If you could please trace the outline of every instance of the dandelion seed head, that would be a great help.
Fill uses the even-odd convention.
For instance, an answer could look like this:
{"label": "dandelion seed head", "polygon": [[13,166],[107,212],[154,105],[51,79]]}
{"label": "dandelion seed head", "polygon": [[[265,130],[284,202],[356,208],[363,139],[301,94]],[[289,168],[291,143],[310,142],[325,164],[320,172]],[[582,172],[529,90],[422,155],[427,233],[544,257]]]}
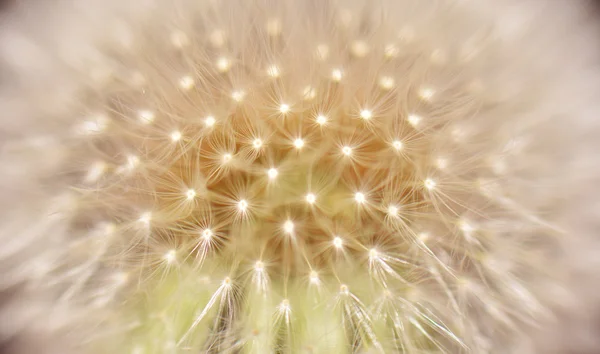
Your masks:
{"label": "dandelion seed head", "polygon": [[[479,9],[467,1],[410,7],[402,1],[367,2],[274,2],[266,7],[255,1],[187,1],[166,12],[163,4],[143,10],[143,21],[127,14],[107,23],[108,35],[76,45],[66,38],[58,48],[16,38],[7,42],[9,71],[20,65],[29,71],[14,89],[27,94],[29,104],[7,105],[25,121],[45,117],[35,129],[20,129],[24,136],[47,130],[55,143],[35,143],[36,153],[18,155],[36,162],[22,177],[11,179],[20,168],[7,168],[8,185],[40,199],[29,211],[36,224],[6,241],[0,260],[17,258],[21,248],[36,256],[31,267],[8,271],[10,284],[32,267],[35,281],[53,287],[41,296],[60,296],[59,306],[70,331],[70,311],[87,314],[103,335],[114,327],[133,342],[122,345],[124,351],[201,351],[210,347],[226,352],[334,351],[349,347],[354,351],[492,352],[531,324],[542,324],[539,268],[552,275],[556,266],[532,239],[542,239],[549,250],[562,242],[560,235],[579,234],[563,228],[560,203],[571,201],[565,170],[573,170],[563,156],[571,156],[575,166],[586,165],[570,145],[580,127],[565,129],[564,115],[576,122],[587,96],[579,94],[574,105],[566,94],[577,85],[570,75],[588,62],[585,56],[574,66],[540,48],[566,43],[567,33],[537,41],[525,35],[532,31],[541,37],[547,28],[532,17],[527,27]],[[36,214],[47,199],[46,187],[51,193],[69,192],[70,202],[51,201],[47,220]],[[54,75],[60,77],[55,90],[45,90],[53,63],[63,61]],[[37,235],[40,229],[59,234],[60,247]],[[59,126],[74,116],[64,140]],[[8,119],[7,131],[24,124]],[[109,314],[110,320],[92,318],[96,313]],[[590,169],[582,181],[595,179]],[[519,50],[528,40],[536,46]],[[461,279],[470,281],[466,292]]]}

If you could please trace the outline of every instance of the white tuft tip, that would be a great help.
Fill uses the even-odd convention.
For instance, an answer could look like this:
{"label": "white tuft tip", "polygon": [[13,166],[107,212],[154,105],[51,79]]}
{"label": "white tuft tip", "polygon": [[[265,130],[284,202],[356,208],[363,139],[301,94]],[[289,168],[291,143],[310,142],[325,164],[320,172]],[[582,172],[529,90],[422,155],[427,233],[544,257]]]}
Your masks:
{"label": "white tuft tip", "polygon": [[237,91],[232,92],[232,99],[237,102],[241,102],[244,98],[245,96],[245,92],[240,90],[235,90]]}
{"label": "white tuft tip", "polygon": [[193,200],[196,196],[197,194],[195,190],[191,189],[189,189],[186,193],[186,198],[189,200]]}
{"label": "white tuft tip", "polygon": [[206,127],[213,127],[215,125],[216,121],[216,120],[213,116],[209,116],[205,118],[204,122]]}
{"label": "white tuft tip", "polygon": [[167,264],[171,264],[175,261],[176,257],[176,251],[174,250],[169,250],[163,257]]}
{"label": "white tuft tip", "polygon": [[270,168],[267,172],[267,174],[270,180],[274,180],[278,175],[278,172],[276,168]]}
{"label": "white tuft tip", "polygon": [[275,65],[271,65],[267,70],[267,74],[271,77],[276,78],[280,76],[280,69]]}
{"label": "white tuft tip", "polygon": [[392,147],[398,151],[402,150],[403,146],[403,144],[400,140],[396,140],[392,142]]}
{"label": "white tuft tip", "polygon": [[316,201],[316,195],[312,193],[308,193],[305,198],[308,203],[310,204],[314,204]]}
{"label": "white tuft tip", "polygon": [[363,193],[359,192],[355,193],[355,198],[354,196],[355,201],[359,204],[361,204],[365,203],[366,199],[365,195]]}
{"label": "white tuft tip", "polygon": [[224,57],[222,57],[218,59],[216,63],[216,66],[219,72],[223,73],[227,72],[230,68],[231,67],[231,63],[230,60]]}
{"label": "white tuft tip", "polygon": [[155,118],[155,113],[149,110],[143,110],[138,112],[138,116],[140,121],[145,124],[149,124],[153,122]]}
{"label": "white tuft tip", "polygon": [[194,79],[190,76],[183,76],[179,81],[179,85],[182,89],[187,90],[191,89],[194,85],[195,83]]}
{"label": "white tuft tip", "polygon": [[213,234],[212,230],[208,228],[202,231],[202,237],[204,240],[208,240],[212,238]]}
{"label": "white tuft tip", "polygon": [[282,103],[279,108],[279,111],[283,114],[284,114],[290,111],[290,106],[288,104]]}
{"label": "white tuft tip", "polygon": [[316,117],[316,121],[319,125],[323,125],[327,123],[327,117],[324,115],[319,115]]}
{"label": "white tuft tip", "polygon": [[421,121],[421,117],[417,115],[413,114],[412,114],[408,116],[408,121],[410,125],[414,127],[418,126]]}
{"label": "white tuft tip", "polygon": [[424,88],[419,91],[419,97],[424,100],[427,101],[434,97],[435,92],[433,89],[429,88]]}
{"label": "white tuft tip", "polygon": [[182,136],[181,132],[177,131],[173,131],[170,136],[172,141],[175,142],[179,141],[182,137]]}
{"label": "white tuft tip", "polygon": [[248,206],[248,202],[245,200],[240,200],[237,204],[238,209],[243,212],[245,212],[246,211]]}
{"label": "white tuft tip", "polygon": [[284,231],[289,234],[293,233],[294,229],[294,223],[291,221],[289,220],[285,222],[283,226]]}
{"label": "white tuft tip", "polygon": [[252,144],[255,149],[257,149],[261,148],[263,144],[262,140],[257,138],[257,139],[254,140]]}
{"label": "white tuft tip", "polygon": [[368,110],[369,109],[365,109],[360,112],[360,117],[366,120],[368,120],[372,118],[372,111]]}
{"label": "white tuft tip", "polygon": [[295,140],[293,144],[294,144],[294,145],[297,149],[301,149],[304,145],[305,144],[303,140],[300,138],[299,138]]}
{"label": "white tuft tip", "polygon": [[337,82],[341,81],[342,77],[343,77],[343,73],[341,69],[334,69],[331,76],[333,81]]}
{"label": "white tuft tip", "polygon": [[347,156],[350,156],[352,153],[352,148],[348,146],[344,146],[342,149],[342,153]]}
{"label": "white tuft tip", "polygon": [[433,190],[436,186],[436,182],[429,178],[424,180],[424,185],[428,190]]}
{"label": "white tuft tip", "polygon": [[335,236],[337,237],[334,237],[333,242],[334,247],[338,249],[341,249],[343,245],[343,241],[339,236]]}
{"label": "white tuft tip", "polygon": [[379,81],[379,85],[382,89],[387,90],[388,90],[392,89],[395,85],[395,81],[392,77],[388,76],[383,76],[385,77],[381,77]]}
{"label": "white tuft tip", "polygon": [[310,282],[313,284],[318,284],[319,282],[319,277],[317,272],[312,270],[309,276]]}

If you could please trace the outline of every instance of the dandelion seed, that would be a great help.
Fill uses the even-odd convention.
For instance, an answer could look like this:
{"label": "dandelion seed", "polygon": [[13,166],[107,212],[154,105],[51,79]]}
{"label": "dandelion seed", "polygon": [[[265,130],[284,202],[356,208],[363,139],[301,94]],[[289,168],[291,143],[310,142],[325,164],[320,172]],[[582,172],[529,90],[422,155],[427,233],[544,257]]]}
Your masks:
{"label": "dandelion seed", "polygon": [[245,212],[247,210],[248,206],[248,202],[245,200],[240,200],[237,205],[238,209],[242,212]]}
{"label": "dandelion seed", "polygon": [[398,207],[394,205],[389,205],[387,211],[388,215],[392,217],[397,217],[398,215],[399,209]]}
{"label": "dandelion seed", "polygon": [[320,281],[318,273],[315,271],[311,271],[309,276],[310,282],[311,283],[315,285],[318,285]]}
{"label": "dandelion seed", "polygon": [[305,198],[308,203],[310,204],[314,204],[316,201],[316,195],[312,193],[308,193]]}
{"label": "dandelion seed", "polygon": [[411,126],[416,127],[418,126],[421,121],[422,118],[420,116],[413,114],[412,114],[408,116],[408,121]]}
{"label": "dandelion seed", "polygon": [[294,223],[291,221],[289,220],[284,223],[283,228],[286,233],[291,234],[294,232]]}
{"label": "dandelion seed", "polygon": [[192,200],[196,197],[196,193],[197,194],[195,190],[191,189],[189,189],[186,193],[186,197],[188,200]]}
{"label": "dandelion seed", "polygon": [[224,57],[222,57],[217,60],[216,65],[219,72],[224,73],[226,72],[230,69],[231,65],[231,61]]}
{"label": "dandelion seed", "polygon": [[397,57],[399,53],[399,49],[397,45],[393,44],[388,44],[387,46],[386,44],[384,51],[385,57],[389,59]]}
{"label": "dandelion seed", "polygon": [[398,151],[402,150],[403,146],[403,144],[400,140],[396,140],[392,142],[392,147]]}
{"label": "dandelion seed", "polygon": [[139,221],[142,222],[142,223],[147,225],[150,223],[152,215],[150,212],[145,212],[140,216]]}
{"label": "dandelion seed", "polygon": [[445,158],[441,158],[441,157],[436,159],[436,165],[438,169],[443,170],[447,168],[448,166],[448,160]]}
{"label": "dandelion seed", "polygon": [[375,260],[379,258],[379,254],[377,250],[373,248],[369,250],[369,259],[371,260]]}
{"label": "dandelion seed", "polygon": [[104,115],[98,115],[94,117],[93,116],[92,120],[86,121],[81,124],[79,128],[79,132],[86,135],[98,134],[102,132],[107,128],[109,119]]}
{"label": "dandelion seed", "polygon": [[365,109],[366,110],[361,110],[360,115],[360,117],[366,120],[368,120],[372,118],[372,111]]}
{"label": "dandelion seed", "polygon": [[213,231],[211,229],[207,228],[202,231],[202,238],[207,241],[211,239],[213,235]]}
{"label": "dandelion seed", "polygon": [[351,48],[351,53],[355,56],[359,58],[365,57],[368,53],[370,50],[369,46],[367,42],[363,40],[357,40],[352,43]]}
{"label": "dandelion seed", "polygon": [[170,136],[172,141],[175,142],[179,141],[182,137],[182,136],[181,132],[177,131],[173,131]]}
{"label": "dandelion seed", "polygon": [[284,114],[290,111],[290,106],[287,104],[284,103],[280,105],[279,111],[283,114]]}
{"label": "dandelion seed", "polygon": [[127,158],[127,168],[131,170],[137,167],[138,166],[140,161],[138,156],[133,155],[129,155]]}
{"label": "dandelion seed", "polygon": [[426,178],[424,182],[424,186],[429,190],[433,190],[436,186],[436,182],[433,180],[429,178]]}
{"label": "dandelion seed", "polygon": [[267,172],[268,176],[270,180],[274,180],[278,176],[278,172],[276,168],[270,168]]}
{"label": "dandelion seed", "polygon": [[182,89],[187,90],[191,89],[194,85],[195,83],[194,79],[190,76],[183,76],[179,81],[179,85]]}
{"label": "dandelion seed", "polygon": [[355,201],[359,204],[362,204],[366,202],[366,198],[364,194],[361,192],[357,192],[354,197]]}
{"label": "dandelion seed", "polygon": [[262,140],[257,138],[253,142],[253,146],[256,150],[257,149],[261,148],[263,144]]}
{"label": "dandelion seed", "polygon": [[428,101],[433,97],[435,92],[433,89],[429,88],[424,88],[419,91],[419,97],[424,100],[427,101]]}
{"label": "dandelion seed", "polygon": [[176,251],[174,250],[170,250],[163,257],[167,264],[171,264],[175,261],[176,257]]}
{"label": "dandelion seed", "polygon": [[388,90],[392,89],[395,85],[395,81],[392,77],[386,76],[382,77],[381,77],[379,81],[379,85],[382,89],[387,90]]}
{"label": "dandelion seed", "polygon": [[205,118],[204,122],[206,127],[213,127],[215,125],[216,121],[216,120],[213,116],[209,116]]}
{"label": "dandelion seed", "polygon": [[223,159],[222,157],[224,163],[228,163],[227,162],[231,161],[232,157],[233,156],[229,153],[227,153],[223,155]]}
{"label": "dandelion seed", "polygon": [[244,93],[246,92],[239,90],[237,90],[232,93],[232,99],[237,102],[241,102],[244,98],[246,94]]}
{"label": "dandelion seed", "polygon": [[275,78],[279,77],[280,75],[280,70],[278,66],[274,65],[272,65],[267,69],[267,73],[270,77]]}
{"label": "dandelion seed", "polygon": [[155,113],[149,110],[143,110],[138,112],[139,121],[145,124],[149,124],[153,122],[155,118]]}
{"label": "dandelion seed", "polygon": [[324,115],[319,115],[316,117],[316,121],[319,125],[323,125],[327,123],[327,117]]}
{"label": "dandelion seed", "polygon": [[298,149],[301,149],[305,144],[303,140],[301,138],[297,138],[294,142],[294,146]]}
{"label": "dandelion seed", "polygon": [[343,241],[339,236],[335,236],[337,237],[334,237],[333,242],[334,247],[338,249],[341,249],[343,245]]}
{"label": "dandelion seed", "polygon": [[85,178],[85,182],[89,183],[94,182],[95,182],[103,175],[107,168],[107,167],[106,163],[102,161],[99,161],[94,163],[88,172]]}
{"label": "dandelion seed", "polygon": [[333,81],[338,82],[340,82],[343,76],[343,73],[341,69],[334,69],[332,72],[331,76]]}

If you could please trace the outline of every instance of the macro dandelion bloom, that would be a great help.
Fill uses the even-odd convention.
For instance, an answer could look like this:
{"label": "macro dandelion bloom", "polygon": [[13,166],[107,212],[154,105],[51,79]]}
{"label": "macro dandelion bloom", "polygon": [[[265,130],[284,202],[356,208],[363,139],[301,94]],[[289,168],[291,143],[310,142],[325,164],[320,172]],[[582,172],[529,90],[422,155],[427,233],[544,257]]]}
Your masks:
{"label": "macro dandelion bloom", "polygon": [[[6,73],[0,97],[3,110],[2,190],[4,201],[1,230],[2,289],[8,299],[0,333],[8,340],[31,334],[38,338],[59,338],[65,346],[84,353],[528,353],[550,345],[537,337],[553,330],[564,312],[577,317],[570,277],[594,254],[593,211],[598,179],[592,132],[600,131],[592,116],[598,107],[597,38],[583,16],[584,2],[556,4],[456,0],[336,1],[203,0],[99,2],[89,0],[85,6],[72,2],[15,5],[0,37],[0,53]],[[573,258],[584,244],[590,255]]]}

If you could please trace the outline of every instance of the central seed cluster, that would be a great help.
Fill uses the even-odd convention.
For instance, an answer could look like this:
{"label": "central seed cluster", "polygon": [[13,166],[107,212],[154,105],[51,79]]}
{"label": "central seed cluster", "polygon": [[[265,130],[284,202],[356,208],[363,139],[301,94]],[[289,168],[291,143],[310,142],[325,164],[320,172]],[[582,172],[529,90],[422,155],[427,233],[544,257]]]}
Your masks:
{"label": "central seed cluster", "polygon": [[[87,228],[100,224],[107,236],[97,258],[107,269],[122,271],[116,277],[119,286],[137,277],[143,291],[144,280],[177,269],[192,270],[194,280],[168,278],[194,295],[193,311],[157,310],[156,317],[188,315],[185,320],[169,322],[173,333],[170,342],[227,348],[256,340],[267,330],[266,346],[255,352],[271,352],[273,348],[293,348],[291,326],[300,318],[319,318],[316,323],[329,324],[323,317],[329,308],[306,305],[314,298],[293,298],[298,286],[315,290],[320,304],[324,288],[332,289],[340,320],[338,324],[346,334],[343,344],[346,348],[406,349],[412,351],[486,346],[478,341],[484,329],[471,327],[470,314],[483,312],[509,328],[515,323],[496,300],[498,296],[518,299],[529,294],[510,274],[500,276],[489,250],[504,233],[493,223],[508,214],[506,199],[498,199],[500,185],[482,182],[501,178],[509,169],[503,160],[516,152],[517,139],[501,123],[489,122],[483,134],[478,123],[498,107],[482,81],[486,66],[477,61],[477,54],[486,54],[487,46],[461,43],[447,50],[442,43],[421,38],[407,27],[396,30],[372,21],[368,13],[334,11],[324,19],[310,18],[312,35],[306,35],[306,25],[252,10],[259,14],[246,29],[226,23],[214,28],[171,28],[158,47],[155,39],[137,44],[132,57],[122,53],[99,89],[86,96],[87,116],[76,128],[72,162],[80,178],[76,228]],[[277,305],[265,310],[266,293],[278,295]],[[498,289],[482,291],[484,283],[499,276]],[[321,339],[307,324],[306,345]],[[245,297],[249,298],[248,316],[241,309]],[[510,115],[516,107],[508,106],[499,113]],[[459,336],[470,338],[468,345]],[[442,308],[445,316],[435,314]]]}

